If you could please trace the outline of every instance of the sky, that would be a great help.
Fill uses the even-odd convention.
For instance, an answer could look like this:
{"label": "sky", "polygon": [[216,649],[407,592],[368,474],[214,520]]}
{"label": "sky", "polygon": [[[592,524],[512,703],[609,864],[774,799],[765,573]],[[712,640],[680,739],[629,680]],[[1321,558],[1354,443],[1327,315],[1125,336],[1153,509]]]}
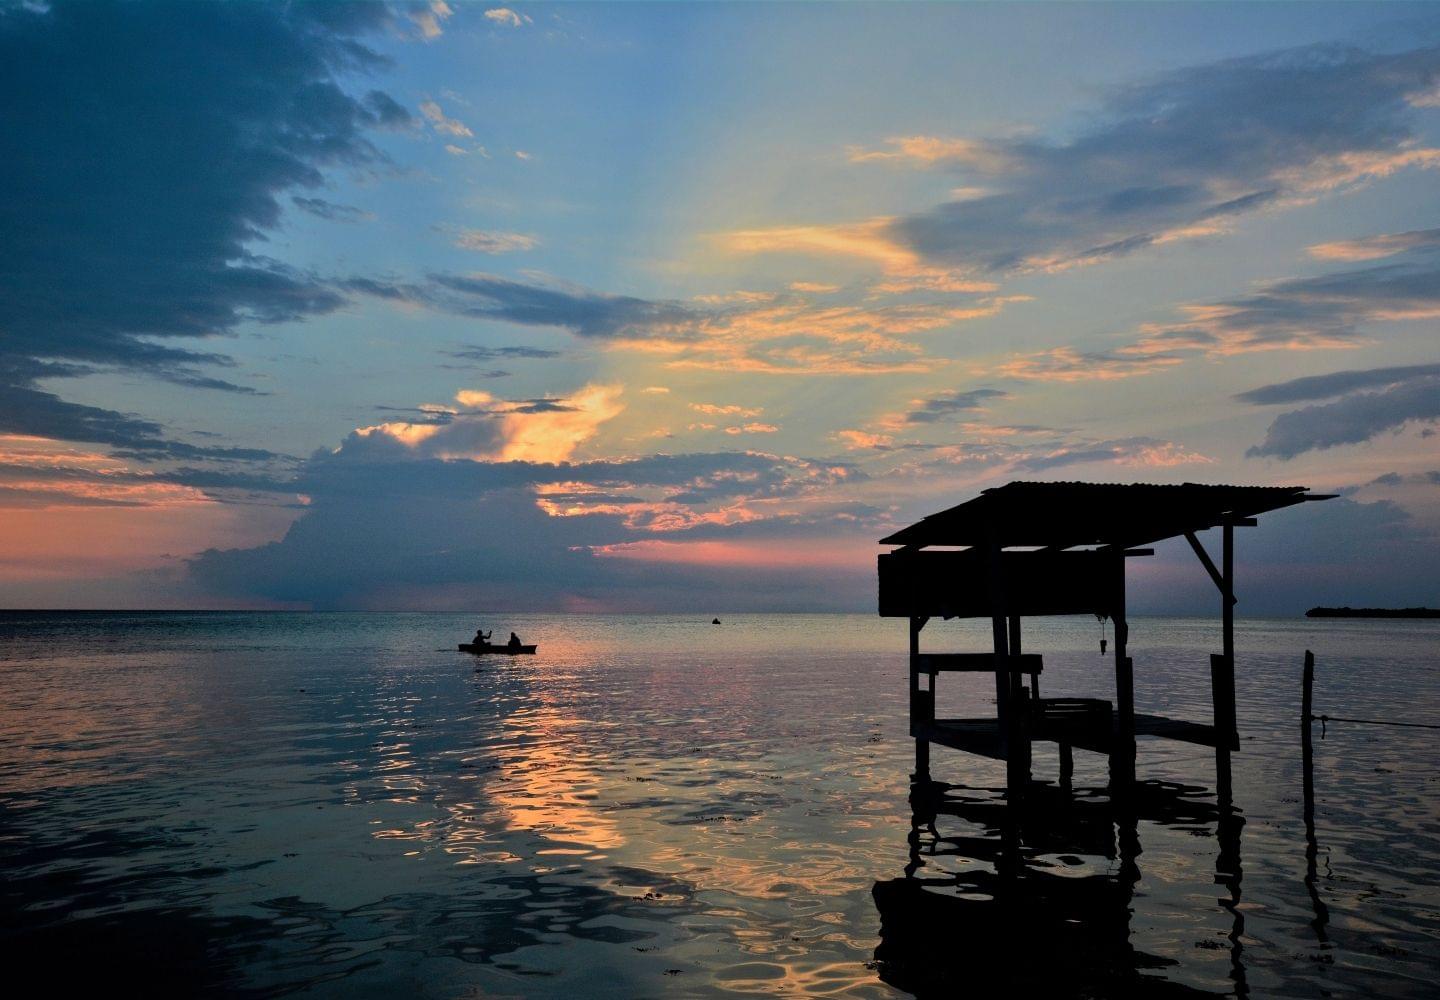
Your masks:
{"label": "sky", "polygon": [[[872,610],[879,537],[1009,480],[1299,485],[1340,496],[1265,517],[1237,537],[1240,613],[1289,614],[1314,604],[1440,605],[1440,14],[1404,4],[495,4],[0,2],[0,606],[719,612]],[[1215,590],[1183,542],[1131,563],[1134,609],[1213,612]]]}

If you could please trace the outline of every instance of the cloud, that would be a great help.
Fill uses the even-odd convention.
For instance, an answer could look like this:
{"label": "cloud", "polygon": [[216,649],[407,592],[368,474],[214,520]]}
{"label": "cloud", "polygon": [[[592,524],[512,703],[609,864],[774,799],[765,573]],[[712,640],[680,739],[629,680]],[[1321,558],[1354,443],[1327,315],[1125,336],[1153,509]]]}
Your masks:
{"label": "cloud", "polygon": [[[1387,431],[1397,431],[1411,422],[1432,423],[1440,419],[1440,373],[1436,373],[1433,366],[1417,366],[1420,374],[1389,376],[1391,384],[1377,392],[1353,392],[1333,402],[1306,407],[1280,415],[1271,424],[1262,443],[1247,450],[1247,457],[1274,457],[1289,459],[1309,451],[1365,442]],[[1381,369],[1368,372],[1341,372],[1329,377],[1331,382],[1323,383],[1324,376],[1309,379],[1310,388],[1298,390],[1334,394],[1330,390],[1342,385],[1375,385],[1380,372],[1403,373],[1406,369]],[[1286,396],[1286,385],[1263,387],[1274,391],[1267,397],[1261,389],[1261,400]],[[1355,376],[1370,376],[1369,381]]]}
{"label": "cloud", "polygon": [[516,28],[533,22],[529,16],[520,14],[508,7],[490,8],[484,12],[484,17],[494,23]]}
{"label": "cloud", "polygon": [[672,391],[670,388],[662,386],[647,386],[642,389],[641,392],[647,394],[668,394]]}
{"label": "cloud", "polygon": [[691,403],[690,408],[698,412],[714,416],[726,416],[757,417],[763,413],[763,407],[749,408],[734,404]]}
{"label": "cloud", "polygon": [[700,315],[682,304],[609,294],[559,283],[532,284],[483,273],[461,275],[433,273],[426,285],[408,285],[356,279],[347,284],[351,289],[393,299],[415,302],[471,318],[501,320],[521,325],[558,328],[584,339],[613,339],[625,336],[644,337],[695,321]]}
{"label": "cloud", "polygon": [[918,135],[905,137],[894,137],[886,139],[887,150],[868,150],[853,146],[848,152],[851,162],[898,162],[924,166],[941,164],[972,169],[985,173],[1001,174],[1019,166],[999,145],[983,141]]}
{"label": "cloud", "polygon": [[523,346],[512,346],[494,347],[482,345],[466,345],[458,349],[442,352],[447,356],[463,360],[478,361],[490,361],[500,359],[549,359],[561,356],[560,351]]}
{"label": "cloud", "polygon": [[1016,469],[1028,472],[1040,472],[1071,465],[1094,463],[1113,463],[1130,466],[1153,467],[1168,467],[1187,464],[1212,464],[1214,460],[1200,453],[1188,450],[1172,442],[1142,436],[1068,445],[1046,453],[1023,458],[1014,465]]}
{"label": "cloud", "polygon": [[317,197],[305,197],[296,195],[291,198],[292,203],[304,212],[326,221],[352,223],[374,219],[373,213],[351,206],[337,204]]}
{"label": "cloud", "polygon": [[997,285],[948,268],[927,264],[916,251],[895,238],[894,228],[896,220],[890,217],[880,217],[863,222],[846,224],[782,226],[732,231],[718,236],[719,245],[728,252],[740,254],[777,253],[856,258],[876,265],[890,279],[876,287],[876,291],[891,294],[919,291],[971,293],[993,292]]}
{"label": "cloud", "polygon": [[615,385],[590,385],[568,397],[512,401],[498,400],[485,391],[463,390],[456,394],[456,408],[431,407],[422,421],[394,421],[357,429],[342,443],[341,450],[378,455],[393,460],[403,458],[460,458],[502,461],[551,462],[567,461],[578,447],[593,438],[601,425],[624,410],[619,400],[623,390]]}
{"label": "cloud", "polygon": [[1060,381],[1107,380],[1155,373],[1198,356],[1217,358],[1264,351],[1356,348],[1367,342],[1371,324],[1440,318],[1440,245],[1416,240],[1411,248],[1394,250],[1395,261],[1307,277],[1266,282],[1252,292],[1216,302],[1183,306],[1184,320],[1142,324],[1134,341],[1108,351],[1084,352],[1067,346],[1015,357],[995,366],[991,373],[1020,379]]}
{"label": "cloud", "polygon": [[835,432],[835,436],[845,443],[846,448],[852,450],[865,450],[891,446],[894,440],[892,435],[869,432],[857,429],[843,429]]}
{"label": "cloud", "polygon": [[1018,355],[989,369],[989,374],[1030,381],[1074,382],[1095,380],[1107,381],[1154,373],[1182,363],[1184,358],[1177,354],[1153,353],[1134,356],[1112,351],[1081,352],[1071,347],[1060,347],[1025,355]]}
{"label": "cloud", "polygon": [[1440,363],[1361,370],[1339,371],[1323,375],[1302,377],[1284,382],[1262,386],[1236,395],[1237,400],[1258,405],[1270,405],[1327,399],[1363,389],[1388,386],[1413,379],[1440,375]]}
{"label": "cloud", "polygon": [[440,134],[461,138],[473,138],[474,132],[463,123],[446,115],[438,102],[433,100],[425,100],[419,106],[422,115],[434,131]]}
{"label": "cloud", "polygon": [[422,38],[428,42],[443,35],[443,23],[453,15],[453,11],[444,0],[430,0],[430,2],[417,9],[412,8],[407,15],[419,30]]}
{"label": "cloud", "polygon": [[746,433],[777,433],[780,428],[776,425],[760,422],[747,422],[742,425],[734,426],[727,426],[723,431],[728,435],[738,435]]}
{"label": "cloud", "polygon": [[338,285],[346,291],[439,310],[470,318],[562,329],[580,338],[606,343],[610,348],[658,355],[668,367],[774,374],[871,374],[933,370],[933,364],[920,360],[914,337],[998,313],[1014,298],[986,297],[966,302],[909,302],[886,305],[819,303],[795,292],[710,305],[609,294],[550,279],[522,281],[484,273],[433,273],[420,283],[357,277]]}
{"label": "cloud", "polygon": [[460,248],[493,255],[529,250],[539,245],[539,240],[534,236],[520,233],[471,229],[459,229],[455,235],[454,245]]}
{"label": "cloud", "polygon": [[[190,582],[207,593],[239,598],[302,602],[317,607],[432,607],[452,600],[501,608],[602,607],[616,609],[684,609],[692,600],[706,607],[824,608],[839,599],[860,606],[869,585],[868,559],[858,558],[854,581],[836,582],[834,547],[838,531],[857,535],[868,555],[878,512],[862,504],[832,498],[837,485],[864,477],[849,465],[753,452],[659,455],[578,463],[441,459],[402,442],[398,452],[353,435],[335,450],[320,452],[301,469],[294,486],[312,499],[304,514],[278,542],[251,548],[207,551],[189,562]],[[775,558],[777,545],[794,547],[808,538],[825,542],[782,562]],[[633,546],[658,539],[671,544],[661,552]]]}
{"label": "cloud", "polygon": [[1320,259],[1354,262],[1385,258],[1407,251],[1427,247],[1440,246],[1440,228],[1379,235],[1312,245],[1306,249],[1313,256]]}
{"label": "cloud", "polygon": [[1219,356],[1280,349],[1303,350],[1355,347],[1365,341],[1364,327],[1370,323],[1440,318],[1440,254],[1418,251],[1392,263],[1310,277],[1267,283],[1254,293],[1211,304],[1185,307],[1186,319],[1177,323],[1142,326],[1140,339],[1121,353],[1140,355],[1184,350]]}
{"label": "cloud", "polygon": [[252,244],[281,221],[283,194],[322,185],[328,167],[370,168],[384,161],[366,133],[406,125],[409,115],[382,91],[355,92],[340,84],[384,63],[361,39],[390,19],[385,8],[374,5],[59,3],[8,7],[0,17],[0,65],[5,65],[5,128],[0,131],[0,239],[7,263],[0,270],[0,363],[5,413],[0,430],[108,443],[144,454],[201,454],[206,450],[163,441],[163,429],[140,418],[66,402],[35,387],[34,378],[84,374],[97,368],[125,368],[193,387],[253,391],[195,371],[227,359],[171,343],[232,333],[242,322],[284,323],[335,310],[345,300],[326,281],[257,254]]}
{"label": "cloud", "polygon": [[1440,73],[1440,48],[1381,53],[1336,46],[1313,46],[1189,67],[1115,89],[1093,115],[1093,123],[1066,140],[1029,133],[991,139],[908,137],[891,139],[884,151],[851,151],[854,159],[940,167],[984,178],[985,190],[866,230],[870,240],[908,250],[930,265],[977,274],[1061,269],[1100,261],[1166,243],[1222,232],[1244,215],[1309,200],[1405,169],[1440,167],[1440,150],[1418,144],[1414,95],[1433,92]]}
{"label": "cloud", "polygon": [[238,461],[266,461],[279,457],[275,453],[262,449],[199,445],[173,440],[158,423],[107,409],[68,402],[49,392],[13,382],[0,391],[0,432],[69,441],[87,442],[111,446],[120,454],[148,461],[166,459]]}
{"label": "cloud", "polygon": [[987,400],[1009,398],[1009,393],[997,389],[982,388],[942,394],[928,399],[913,401],[916,408],[903,415],[904,422],[912,424],[938,422],[959,413],[984,409]]}

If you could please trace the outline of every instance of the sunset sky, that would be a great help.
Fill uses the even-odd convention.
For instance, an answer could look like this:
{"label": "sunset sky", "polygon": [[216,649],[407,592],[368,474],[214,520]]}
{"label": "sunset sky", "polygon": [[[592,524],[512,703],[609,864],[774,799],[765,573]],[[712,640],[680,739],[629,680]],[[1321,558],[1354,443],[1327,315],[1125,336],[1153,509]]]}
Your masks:
{"label": "sunset sky", "polygon": [[[190,4],[0,2],[0,606],[259,607],[472,610],[864,610],[873,607],[875,540],[898,526],[1012,479],[1301,484],[1342,498],[1268,516],[1238,541],[1243,612],[1292,612],[1316,603],[1440,603],[1440,17],[1430,5],[780,5]],[[1187,552],[1168,550],[1142,568],[1141,610],[1209,610],[1214,590]]]}

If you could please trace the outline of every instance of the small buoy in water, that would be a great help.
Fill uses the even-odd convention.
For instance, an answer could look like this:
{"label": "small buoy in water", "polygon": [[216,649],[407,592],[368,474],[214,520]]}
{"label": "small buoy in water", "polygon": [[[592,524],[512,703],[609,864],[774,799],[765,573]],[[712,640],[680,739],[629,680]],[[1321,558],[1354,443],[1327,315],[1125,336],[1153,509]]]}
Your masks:
{"label": "small buoy in water", "polygon": [[719,620],[718,617],[713,619],[711,624],[717,625],[721,624],[720,618]]}

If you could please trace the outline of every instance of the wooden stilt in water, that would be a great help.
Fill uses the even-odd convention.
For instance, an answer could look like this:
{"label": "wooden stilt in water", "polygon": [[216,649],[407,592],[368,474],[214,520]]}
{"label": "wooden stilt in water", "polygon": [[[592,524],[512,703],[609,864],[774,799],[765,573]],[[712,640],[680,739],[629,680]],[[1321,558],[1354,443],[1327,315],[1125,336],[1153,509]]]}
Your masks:
{"label": "wooden stilt in water", "polygon": [[[935,716],[933,683],[934,674],[921,674],[919,667],[919,635],[929,618],[911,616],[910,621],[910,720],[912,733],[917,724],[925,725],[933,723]],[[915,746],[915,771],[912,779],[918,781],[928,781],[930,769],[930,745],[928,740],[917,738]],[[922,675],[927,686],[922,688]]]}
{"label": "wooden stilt in water", "polygon": [[1114,790],[1128,791],[1135,779],[1135,756],[1136,752],[1134,708],[1133,663],[1127,655],[1128,631],[1125,603],[1124,555],[1116,553],[1112,590],[1112,604],[1111,617],[1114,624],[1116,692],[1115,730],[1111,759],[1111,782]]}
{"label": "wooden stilt in water", "polygon": [[1235,659],[1234,640],[1234,524],[1228,518],[1222,526],[1222,561],[1220,574],[1222,615],[1222,657],[1212,659],[1212,688],[1213,722],[1216,738],[1217,787],[1230,787],[1230,745],[1237,737],[1234,670]]}
{"label": "wooden stilt in water", "polygon": [[1311,923],[1320,944],[1328,947],[1328,908],[1320,896],[1318,884],[1318,842],[1316,838],[1313,769],[1313,700],[1314,654],[1308,649],[1305,654],[1303,673],[1301,723],[1303,787],[1303,809],[1306,845],[1306,871],[1305,882],[1315,916]]}

